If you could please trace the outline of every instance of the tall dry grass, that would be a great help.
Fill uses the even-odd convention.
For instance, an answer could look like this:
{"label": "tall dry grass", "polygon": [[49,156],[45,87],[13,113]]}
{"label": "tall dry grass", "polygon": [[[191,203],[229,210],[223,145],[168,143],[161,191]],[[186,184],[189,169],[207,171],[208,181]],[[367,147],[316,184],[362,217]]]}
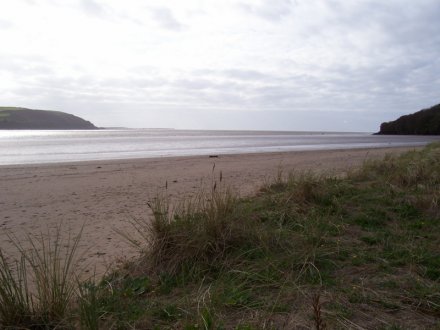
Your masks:
{"label": "tall dry grass", "polygon": [[161,194],[148,203],[153,215],[152,219],[141,219],[132,221],[135,235],[122,233],[133,244],[139,248],[141,252],[147,254],[151,267],[160,268],[171,274],[177,274],[183,267],[190,268],[196,265],[214,264],[224,257],[232,249],[254,239],[253,235],[254,231],[251,223],[245,219],[240,219],[239,202],[238,195],[223,184],[222,172],[219,176],[211,181],[211,186],[207,189],[201,189],[195,196],[171,203],[170,198],[165,194]]}

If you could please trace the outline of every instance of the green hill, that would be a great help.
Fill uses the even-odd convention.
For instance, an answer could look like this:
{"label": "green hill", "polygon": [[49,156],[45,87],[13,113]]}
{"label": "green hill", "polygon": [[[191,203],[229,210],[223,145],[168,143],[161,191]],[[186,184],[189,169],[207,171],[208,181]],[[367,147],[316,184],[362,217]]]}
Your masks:
{"label": "green hill", "polygon": [[420,135],[440,135],[440,104],[439,104],[428,109],[424,109],[419,111],[412,114],[403,116],[394,121],[382,123],[380,127],[380,131],[376,134],[383,134]]}
{"label": "green hill", "polygon": [[74,115],[58,111],[36,110],[24,108],[8,107],[0,107],[0,129],[59,129],[63,130],[70,129],[99,129],[90,122]]}

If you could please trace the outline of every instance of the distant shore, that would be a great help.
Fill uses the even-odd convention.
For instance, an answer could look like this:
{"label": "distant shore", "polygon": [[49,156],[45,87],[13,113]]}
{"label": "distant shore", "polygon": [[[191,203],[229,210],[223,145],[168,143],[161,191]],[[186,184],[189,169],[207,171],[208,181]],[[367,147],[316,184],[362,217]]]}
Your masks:
{"label": "distant shore", "polygon": [[134,252],[114,230],[129,230],[129,219],[150,216],[147,204],[159,191],[166,191],[173,199],[194,194],[200,190],[201,185],[210,186],[213,170],[216,176],[221,170],[224,182],[243,195],[254,194],[263,183],[277,174],[279,168],[285,172],[310,170],[344,175],[347,171],[360,165],[366,160],[383,158],[387,154],[397,154],[418,148],[411,147],[280,152],[255,154],[221,155],[216,159],[205,156],[142,159],[110,161],[96,161],[58,164],[34,165],[0,166],[0,178],[2,185],[0,192],[0,243],[2,248],[8,249],[7,233],[13,233],[20,237],[23,232],[40,232],[61,222],[73,232],[78,232],[84,223],[85,227],[80,247],[85,262],[89,267],[89,271],[101,273],[116,260],[133,256]]}

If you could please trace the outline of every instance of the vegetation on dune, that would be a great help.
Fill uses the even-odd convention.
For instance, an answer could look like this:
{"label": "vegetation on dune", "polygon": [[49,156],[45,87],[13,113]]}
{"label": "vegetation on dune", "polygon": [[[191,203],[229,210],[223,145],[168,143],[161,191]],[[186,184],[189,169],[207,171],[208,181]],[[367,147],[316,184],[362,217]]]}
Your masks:
{"label": "vegetation on dune", "polygon": [[23,329],[34,329],[63,328],[68,326],[71,321],[72,302],[76,294],[77,280],[80,269],[76,268],[76,254],[81,232],[67,241],[61,241],[62,226],[59,226],[53,230],[37,235],[28,235],[26,242],[21,242],[15,237],[10,237],[21,255],[21,259],[12,263],[0,249],[0,328]]}
{"label": "vegetation on dune", "polygon": [[[380,329],[435,328],[440,326],[440,144],[433,144],[420,151],[412,151],[397,158],[388,157],[381,161],[367,161],[362,168],[341,178],[309,173],[279,173],[272,183],[266,185],[253,197],[239,198],[224,186],[221,175],[214,177],[211,190],[172,206],[166,196],[159,196],[150,203],[154,218],[134,220],[134,232],[124,235],[139,248],[140,256],[101,280],[77,284],[76,296],[70,296],[68,308],[71,318],[66,317],[63,325],[88,329],[148,329],[153,328],[204,329],[290,329],[295,327],[314,328],[375,328]],[[7,288],[14,280],[7,272],[0,285]],[[5,321],[11,312],[5,308],[0,320]],[[25,302],[19,289],[16,300]]]}

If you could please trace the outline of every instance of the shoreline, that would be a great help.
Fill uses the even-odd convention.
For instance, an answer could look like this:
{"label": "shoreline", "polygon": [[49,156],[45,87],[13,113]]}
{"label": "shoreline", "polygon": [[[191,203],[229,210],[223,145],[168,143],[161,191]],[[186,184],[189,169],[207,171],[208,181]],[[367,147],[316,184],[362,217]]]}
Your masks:
{"label": "shoreline", "polygon": [[8,232],[21,238],[24,232],[40,233],[61,223],[68,229],[63,235],[68,235],[69,231],[76,234],[84,223],[84,230],[79,248],[88,271],[100,275],[117,261],[135,256],[135,251],[115,231],[130,231],[129,219],[149,216],[147,202],[164,189],[171,198],[178,199],[191,196],[198,192],[204,183],[211,184],[214,163],[216,176],[221,170],[224,182],[242,196],[251,195],[265,182],[276,176],[277,169],[282,168],[285,173],[294,170],[301,171],[328,172],[332,174],[342,174],[360,165],[367,159],[381,159],[387,154],[397,154],[420,147],[405,147],[345,149],[221,155],[217,158],[198,156],[169,157],[47,164],[5,165],[0,167],[0,179],[2,183],[0,194],[0,247],[8,253],[12,250],[7,238]]}
{"label": "shoreline", "polygon": [[180,157],[202,157],[211,154],[226,155],[244,155],[258,153],[284,153],[304,151],[367,149],[409,147],[423,146],[432,142],[439,141],[440,137],[436,136],[377,136],[367,133],[329,132],[273,132],[269,131],[260,134],[256,131],[238,131],[234,133],[223,131],[194,131],[176,130],[175,134],[167,133],[153,134],[135,131],[128,134],[124,131],[117,131],[107,134],[90,135],[85,133],[72,134],[62,131],[53,136],[45,131],[36,131],[35,136],[30,133],[14,135],[0,139],[0,146],[5,148],[4,154],[0,161],[0,167],[23,166],[32,166],[80,163],[87,162],[116,162],[132,160],[156,159]]}
{"label": "shoreline", "polygon": [[228,157],[253,156],[256,155],[285,155],[303,153],[351,151],[357,150],[362,151],[362,150],[393,149],[413,149],[422,148],[430,143],[424,143],[422,144],[379,146],[375,146],[365,147],[367,146],[354,147],[350,146],[345,148],[306,149],[301,149],[285,151],[270,151],[254,152],[232,153],[215,153],[194,155],[162,156],[144,157],[122,158],[88,160],[66,161],[61,162],[53,161],[55,162],[5,164],[0,164],[0,170],[7,168],[11,169],[16,168],[34,168],[60,166],[103,165],[108,165],[123,164],[143,162],[168,160],[172,161],[182,159],[210,158],[211,155],[214,155],[213,159]]}

